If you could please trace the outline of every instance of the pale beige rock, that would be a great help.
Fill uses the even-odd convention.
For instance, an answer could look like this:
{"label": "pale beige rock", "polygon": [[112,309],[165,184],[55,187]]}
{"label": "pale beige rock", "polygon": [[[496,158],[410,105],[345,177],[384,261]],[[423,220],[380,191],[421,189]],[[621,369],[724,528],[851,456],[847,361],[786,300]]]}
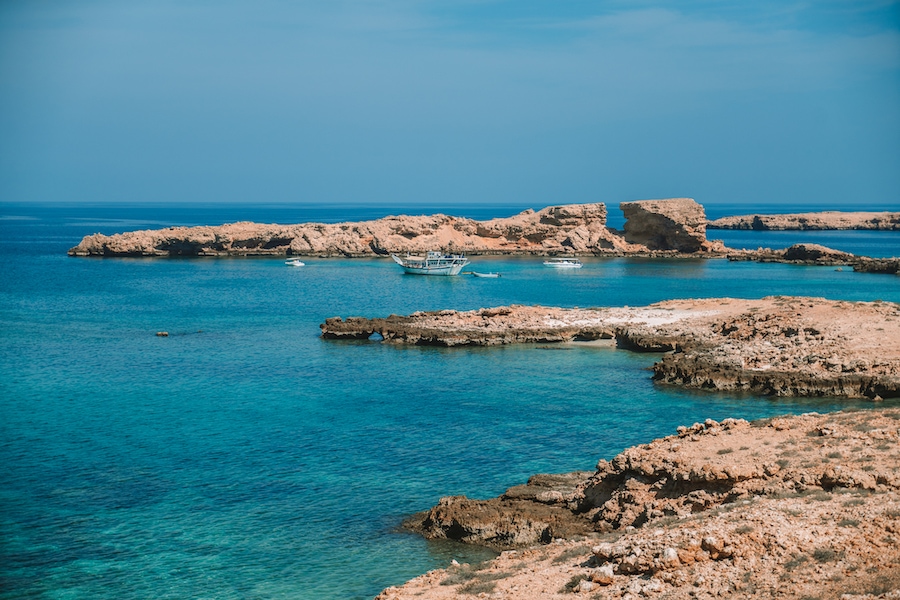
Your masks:
{"label": "pale beige rock", "polygon": [[900,212],[850,212],[824,211],[819,212],[777,215],[751,215],[726,217],[707,222],[707,227],[713,229],[776,230],[838,230],[847,229],[870,230],[900,230]]}

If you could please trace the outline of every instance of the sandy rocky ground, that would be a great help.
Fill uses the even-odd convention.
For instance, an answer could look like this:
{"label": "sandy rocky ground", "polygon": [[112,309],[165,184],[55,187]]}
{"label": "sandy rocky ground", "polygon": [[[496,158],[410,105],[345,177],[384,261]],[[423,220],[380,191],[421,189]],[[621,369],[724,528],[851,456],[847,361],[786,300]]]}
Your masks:
{"label": "sandy rocky ground", "polygon": [[[824,415],[812,414],[748,422],[740,420],[709,421],[679,428],[677,434],[626,450],[611,461],[600,461],[597,471],[566,492],[547,488],[533,495],[532,503],[572,507],[589,527],[576,534],[506,549],[497,559],[480,565],[452,564],[380,593],[378,600],[465,598],[531,599],[558,598],[760,598],[815,599],[900,598],[900,408],[890,408]],[[446,497],[433,511],[464,499]],[[522,489],[512,488],[512,496],[523,497]]]}

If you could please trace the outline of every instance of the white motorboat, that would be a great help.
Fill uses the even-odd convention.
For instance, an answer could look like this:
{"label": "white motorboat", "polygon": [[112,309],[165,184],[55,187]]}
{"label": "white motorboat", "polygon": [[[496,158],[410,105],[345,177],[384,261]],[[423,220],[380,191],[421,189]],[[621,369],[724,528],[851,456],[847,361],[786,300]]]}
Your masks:
{"label": "white motorboat", "polygon": [[428,251],[425,256],[410,255],[400,256],[391,254],[392,259],[403,268],[405,272],[410,274],[454,276],[459,274],[463,267],[470,262],[463,254],[447,254],[435,251]]}
{"label": "white motorboat", "polygon": [[473,270],[472,274],[473,276],[481,278],[496,278],[500,277],[500,273],[492,272],[486,273],[474,272]]}
{"label": "white motorboat", "polygon": [[543,262],[544,266],[565,269],[575,269],[580,268],[583,266],[579,259],[574,258],[558,257],[554,257]]}
{"label": "white motorboat", "polygon": [[297,258],[291,258],[286,260],[285,261],[285,265],[289,266],[300,267],[305,266],[305,263],[304,263]]}

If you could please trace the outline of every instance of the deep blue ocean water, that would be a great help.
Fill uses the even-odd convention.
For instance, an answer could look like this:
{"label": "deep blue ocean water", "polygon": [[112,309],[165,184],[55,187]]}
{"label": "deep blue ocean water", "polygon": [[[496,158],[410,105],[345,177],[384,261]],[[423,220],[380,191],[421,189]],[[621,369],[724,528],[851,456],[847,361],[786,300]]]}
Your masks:
{"label": "deep blue ocean water", "polygon": [[[75,259],[64,253],[85,235],[182,224],[213,224],[242,220],[265,222],[338,221],[377,218],[386,214],[443,212],[481,218],[510,215],[526,207],[468,205],[453,207],[299,206],[93,206],[0,204],[0,598],[370,598],[383,589],[452,560],[476,560],[484,552],[452,544],[430,543],[396,530],[405,516],[433,505],[441,495],[493,496],[535,473],[591,469],[597,460],[699,420],[831,410],[847,404],[834,400],[785,400],[693,392],[652,384],[648,368],[657,357],[608,348],[560,345],[467,349],[389,346],[375,342],[330,342],[320,339],[318,325],[329,316],[374,316],[442,308],[467,309],[513,303],[571,306],[641,305],[670,298],[796,294],[842,299],[900,301],[900,278],[827,268],[701,260],[587,259],[579,272],[552,272],[534,258],[474,258],[474,268],[502,272],[500,279],[406,277],[388,260],[308,259],[306,268],[286,268],[280,259]],[[807,240],[869,255],[900,255],[900,235],[892,233],[825,232]],[[779,247],[786,235],[753,232],[753,246]]]}

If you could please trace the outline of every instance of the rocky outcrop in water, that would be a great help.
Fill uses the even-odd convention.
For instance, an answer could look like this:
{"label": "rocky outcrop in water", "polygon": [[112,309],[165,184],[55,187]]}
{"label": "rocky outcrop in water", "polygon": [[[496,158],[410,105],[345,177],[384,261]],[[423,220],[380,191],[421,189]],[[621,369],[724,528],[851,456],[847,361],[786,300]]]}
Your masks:
{"label": "rocky outcrop in water", "polygon": [[692,199],[686,198],[638,201],[621,203],[620,207],[625,217],[624,231],[625,239],[631,243],[643,245],[652,250],[675,250],[688,253],[711,249],[711,243],[706,240],[706,217],[703,207]]}
{"label": "rocky outcrop in water", "polygon": [[900,258],[887,258],[881,259],[855,255],[816,244],[796,244],[785,249],[777,250],[766,248],[761,248],[757,250],[739,250],[729,251],[727,258],[732,261],[748,261],[782,263],[818,266],[850,266],[854,271],[887,274],[900,274]]}
{"label": "rocky outcrop in water", "polygon": [[[606,206],[600,203],[551,206],[538,211],[528,210],[511,217],[481,221],[438,214],[430,216],[394,216],[358,223],[280,225],[243,222],[218,226],[184,227],[138,231],[107,235],[98,234],[87,236],[68,253],[72,256],[215,256],[282,255],[363,257],[440,249],[471,254],[605,255],[644,254],[653,251],[684,253],[722,249],[717,245],[704,243],[702,224],[697,221],[697,209],[702,217],[702,208],[686,198],[633,203],[642,207],[631,212],[641,224],[633,226],[631,238],[648,240],[651,247],[630,241],[629,236],[606,227]],[[666,234],[666,227],[672,228],[672,234]]]}
{"label": "rocky outcrop in water", "polygon": [[411,519],[412,528],[428,537],[467,540],[509,550],[482,566],[457,565],[427,573],[399,588],[389,588],[378,597],[384,600],[424,597],[441,599],[482,592],[499,599],[568,598],[574,593],[593,598],[659,597],[682,599],[705,597],[746,598],[840,598],[844,594],[883,594],[900,588],[900,437],[900,409],[887,409],[822,415],[812,414],[752,422],[728,419],[679,427],[677,434],[628,449],[611,460],[601,460],[593,474],[575,473],[564,476],[539,476],[495,499],[478,501],[460,497],[443,498],[437,506]]}
{"label": "rocky outcrop in water", "polygon": [[725,217],[707,222],[707,227],[711,229],[730,229],[767,231],[772,230],[891,230],[900,231],[900,212],[848,212],[826,211],[810,213],[774,215],[750,215]]}
{"label": "rocky outcrop in water", "polygon": [[448,310],[372,319],[359,317],[327,319],[320,327],[325,339],[366,339],[377,333],[387,343],[451,346],[613,340],[621,348],[649,352],[670,352],[654,365],[654,378],[659,382],[709,390],[745,391],[763,395],[880,398],[900,396],[900,304],[877,302],[839,302],[819,298],[771,297],[758,300],[718,299],[668,301],[641,308],[573,309],[513,306],[462,312]]}

